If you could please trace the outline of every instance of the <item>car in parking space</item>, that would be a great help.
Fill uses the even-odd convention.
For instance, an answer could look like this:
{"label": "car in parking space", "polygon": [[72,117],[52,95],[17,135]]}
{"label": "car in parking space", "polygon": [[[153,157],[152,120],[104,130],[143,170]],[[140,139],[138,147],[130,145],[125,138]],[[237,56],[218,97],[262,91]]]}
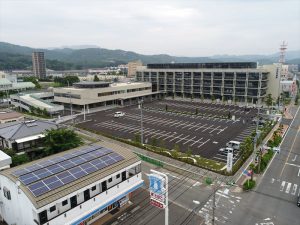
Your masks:
{"label": "car in parking space", "polygon": [[240,146],[241,143],[238,141],[228,141],[230,142],[226,143],[226,147],[231,148],[233,148],[235,150],[239,150]]}
{"label": "car in parking space", "polygon": [[125,112],[117,111],[119,112],[115,112],[114,115],[115,118],[123,117],[125,114]]}
{"label": "car in parking space", "polygon": [[297,206],[300,207],[300,195],[297,199]]}
{"label": "car in parking space", "polygon": [[220,148],[219,151],[221,154],[226,155],[227,155],[228,151],[229,153],[233,153],[234,154],[235,153],[233,148],[225,147],[227,148]]}

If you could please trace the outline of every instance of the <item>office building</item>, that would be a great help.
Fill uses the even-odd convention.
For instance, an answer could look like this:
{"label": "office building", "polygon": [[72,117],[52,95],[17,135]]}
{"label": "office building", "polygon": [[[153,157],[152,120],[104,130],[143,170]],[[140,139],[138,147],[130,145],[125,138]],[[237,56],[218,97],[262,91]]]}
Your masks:
{"label": "office building", "polygon": [[74,109],[81,110],[85,107],[88,109],[99,107],[110,106],[118,105],[123,106],[134,104],[138,102],[139,98],[151,99],[152,95],[157,94],[152,92],[151,87],[152,86],[150,82],[123,82],[118,83],[100,82],[80,82],[74,84],[73,87],[54,88],[54,100],[56,103],[63,104],[67,109],[71,103]]}
{"label": "office building", "polygon": [[44,52],[34,52],[32,53],[32,57],[33,71],[35,76],[40,79],[45,79],[46,77],[46,65],[44,56]]}
{"label": "office building", "polygon": [[190,98],[219,99],[224,101],[231,100],[242,102],[250,102],[260,104],[269,92],[275,100],[279,96],[281,64],[276,64],[264,66],[259,66],[254,62],[231,62],[229,63],[182,63],[160,64],[149,64],[146,66],[141,66],[137,68],[136,77],[136,81],[152,82],[152,92],[160,92],[160,95],[176,97]]}
{"label": "office building", "polygon": [[4,170],[0,174],[0,184],[1,188],[0,197],[0,213],[7,224],[23,225],[26,224],[31,225],[35,224],[60,225],[90,224],[114,210],[122,207],[128,204],[131,193],[143,185],[141,170],[141,162],[137,156],[127,149],[114,144],[103,142],[98,143],[73,149],[19,166]]}

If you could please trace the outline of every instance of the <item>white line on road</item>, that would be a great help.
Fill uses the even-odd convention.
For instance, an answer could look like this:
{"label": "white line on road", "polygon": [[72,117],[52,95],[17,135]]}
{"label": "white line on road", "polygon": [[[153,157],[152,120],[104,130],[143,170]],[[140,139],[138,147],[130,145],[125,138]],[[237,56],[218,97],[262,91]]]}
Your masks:
{"label": "white line on road", "polygon": [[299,167],[298,176],[300,176],[300,169]]}
{"label": "white line on road", "polygon": [[290,183],[288,183],[287,186],[286,191],[284,192],[289,193],[290,191],[290,189],[292,184]]}
{"label": "white line on road", "polygon": [[291,161],[296,161],[298,155],[295,155],[294,159]]}
{"label": "white line on road", "polygon": [[283,190],[286,182],[284,181],[282,181],[280,189],[280,191],[284,191]]}
{"label": "white line on road", "polygon": [[297,188],[298,187],[297,184],[294,184],[292,190],[291,194],[294,195],[296,194]]}

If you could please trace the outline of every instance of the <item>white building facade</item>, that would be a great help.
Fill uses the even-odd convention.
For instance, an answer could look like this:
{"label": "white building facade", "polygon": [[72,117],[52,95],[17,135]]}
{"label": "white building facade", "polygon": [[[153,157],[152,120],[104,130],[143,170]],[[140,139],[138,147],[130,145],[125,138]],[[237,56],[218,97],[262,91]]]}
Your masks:
{"label": "white building facade", "polygon": [[[73,159],[84,156],[77,153],[87,148],[85,147],[65,152],[55,156],[48,157],[42,160],[21,167],[8,169],[0,173],[0,185],[2,190],[0,194],[0,213],[3,220],[9,224],[24,225],[41,224],[54,225],[85,225],[90,224],[95,221],[104,216],[113,209],[120,208],[127,204],[130,197],[130,193],[142,186],[143,182],[141,172],[141,163],[137,157],[132,153],[125,149],[111,145],[101,144],[102,149],[115,148],[109,153],[90,160],[93,156],[86,157],[88,154],[84,154],[85,163],[81,163]],[[56,165],[45,166],[38,171],[38,166],[45,165],[53,160],[61,159],[63,156],[69,159],[65,161],[74,161],[73,167],[66,169],[68,164],[61,162],[57,163],[65,168],[60,172],[49,169]],[[106,157],[105,164],[114,159],[113,155],[123,159],[116,162],[112,162],[100,169],[96,169],[91,170],[93,166],[99,168],[94,162],[102,159]],[[37,181],[26,185],[23,183],[29,183],[31,178],[23,180],[31,174],[35,174],[41,178]],[[80,172],[76,172],[74,168],[78,168],[79,163],[85,174],[79,177]],[[50,170],[49,177],[45,176],[45,172],[41,173],[41,169]],[[64,175],[69,172],[73,177],[71,182],[68,182],[68,176]],[[23,175],[16,175],[24,170],[33,170]],[[96,151],[101,153],[98,144],[90,147],[96,147]],[[61,186],[56,186],[58,181],[65,184]],[[39,188],[41,179],[44,184]],[[51,190],[41,190],[45,187]],[[58,180],[51,183],[51,179]],[[84,166],[88,164],[92,167]]]}
{"label": "white building facade", "polygon": [[68,107],[72,104],[73,108],[78,109],[82,109],[85,107],[88,109],[93,108],[114,105],[118,105],[123,106],[132,104],[136,103],[140,97],[147,98],[152,98],[150,97],[156,93],[152,93],[152,84],[149,82],[134,82],[120,83],[98,82],[81,82],[76,84],[72,87],[58,88],[54,88],[54,101]]}

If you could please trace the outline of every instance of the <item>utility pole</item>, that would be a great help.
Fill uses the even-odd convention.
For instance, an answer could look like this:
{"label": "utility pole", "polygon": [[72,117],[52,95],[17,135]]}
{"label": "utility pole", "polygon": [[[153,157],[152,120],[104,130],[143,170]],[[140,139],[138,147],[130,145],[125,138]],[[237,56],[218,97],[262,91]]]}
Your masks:
{"label": "utility pole", "polygon": [[212,225],[215,225],[215,212],[216,202],[215,197],[217,188],[215,187],[214,186],[213,200],[212,205],[213,203],[212,208]]}
{"label": "utility pole", "polygon": [[143,104],[143,99],[142,99],[138,102],[139,104],[139,106],[141,114],[141,138],[140,136],[141,140],[141,144],[143,145],[143,110],[142,112]]}
{"label": "utility pole", "polygon": [[[69,92],[68,90],[70,105],[70,112],[72,121],[72,125],[74,125],[74,121],[72,109],[71,93],[70,90]],[[68,85],[68,89],[69,87],[69,81],[67,81]]]}

